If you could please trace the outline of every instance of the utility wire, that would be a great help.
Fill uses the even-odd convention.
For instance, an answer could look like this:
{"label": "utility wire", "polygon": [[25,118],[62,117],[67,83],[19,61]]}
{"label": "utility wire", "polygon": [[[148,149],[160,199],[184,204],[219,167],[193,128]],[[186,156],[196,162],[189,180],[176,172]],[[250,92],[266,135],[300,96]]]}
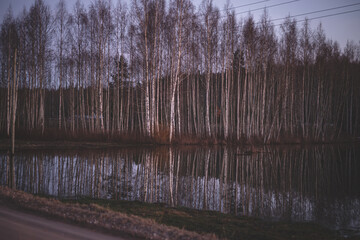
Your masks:
{"label": "utility wire", "polygon": [[[360,3],[353,3],[355,4],[350,4],[341,6],[318,10],[305,13],[302,13],[291,16],[291,14],[289,17],[292,18],[318,13],[334,10],[360,5]],[[347,14],[360,11],[360,9],[354,9],[356,10],[351,10],[347,11],[320,16],[309,18],[299,20],[295,19],[297,23],[306,21],[307,20],[312,20],[324,18],[341,15]],[[252,12],[265,9],[271,8],[288,4],[300,1],[301,0],[292,0],[285,2],[271,5],[260,8],[252,9],[252,10],[235,13],[235,15],[239,15],[245,13]],[[252,3],[242,5],[220,10],[218,11],[225,11],[231,9],[239,8],[257,4],[269,1],[271,0],[261,0],[263,1],[259,1]],[[270,19],[269,18],[268,22],[272,22],[286,19],[287,17],[282,17],[284,18]],[[203,16],[203,14],[193,14],[196,16]],[[280,24],[275,24],[274,27],[282,25]],[[259,24],[262,22],[260,21],[259,21],[254,24]],[[220,18],[223,18],[228,16],[220,16]],[[217,31],[221,32],[221,28]],[[129,13],[130,9],[128,9]]]}
{"label": "utility wire", "polygon": [[258,4],[270,1],[271,0],[264,0],[260,1],[252,3],[241,5],[233,7],[230,7],[225,9],[219,10],[221,11],[225,11],[229,10],[234,9],[245,7]]}
{"label": "utility wire", "polygon": [[[286,2],[275,4],[272,5],[259,8],[253,9],[246,11],[235,13],[235,15],[239,15],[245,13],[250,13],[252,12],[269,8],[271,8],[279,6],[296,2],[301,1],[299,0],[291,0]],[[221,11],[225,11],[231,9],[243,7],[250,5],[258,4],[264,2],[271,1],[269,0],[262,0],[264,1],[260,1],[253,3],[247,4],[235,7],[227,8],[228,9],[219,10],[219,12]],[[202,16],[206,16],[206,14],[194,14],[199,17]],[[227,16],[225,15],[223,16],[219,16],[219,18],[224,18]],[[214,17],[216,16],[210,16],[210,19]],[[216,11],[212,11],[209,13],[213,13]]]}
{"label": "utility wire", "polygon": [[248,11],[246,11],[235,13],[235,15],[239,15],[242,14],[256,11],[266,9],[275,7],[288,4],[300,1],[301,0],[291,0],[293,1],[289,1],[281,3],[275,4],[268,6],[263,7],[255,9],[252,9]]}
{"label": "utility wire", "polygon": [[[330,14],[316,17],[310,18],[308,20],[312,20],[317,19],[329,17],[340,15],[347,14],[360,11],[360,9],[354,9],[356,10],[352,10],[338,13]],[[299,20],[296,22],[302,22],[306,21],[306,19],[302,19],[304,20]]]}
{"label": "utility wire", "polygon": [[[295,15],[290,15],[288,16],[292,18],[296,17],[303,16],[316,13],[324,12],[328,11],[335,10],[348,7],[360,5],[360,3],[354,3],[356,4],[352,4],[341,6],[325,9],[315,11],[304,13],[299,14]],[[285,19],[288,17],[282,17],[284,18],[271,19],[271,21],[276,21]]]}
{"label": "utility wire", "polygon": [[[354,9],[356,10],[351,10],[335,13],[319,16],[314,17],[310,18],[302,19],[299,20],[295,19],[297,23],[303,22],[307,20],[314,20],[324,18],[341,15],[348,14],[360,11],[360,9]],[[334,9],[338,9],[346,7],[344,6],[340,6],[335,8],[315,11],[308,13],[300,14],[292,16],[289,16],[292,18],[296,16],[302,16],[308,14],[316,13],[322,11],[320,12],[329,11]],[[274,19],[269,19],[268,22],[272,22],[277,20],[286,19],[286,17],[282,18]],[[275,27],[283,25],[280,23],[278,24],[272,25]],[[259,22],[255,22],[256,25],[261,24],[261,21],[257,21]],[[221,29],[216,30],[219,32],[223,32],[223,29],[219,28]],[[360,5],[360,3],[358,4],[351,4],[351,6]]]}
{"label": "utility wire", "polygon": [[[329,11],[334,10],[341,9],[343,8],[356,6],[360,5],[360,3],[353,3],[355,4],[350,4],[341,6],[324,9],[309,12],[305,13],[298,14],[291,16],[290,14],[289,18],[294,18],[302,16]],[[336,13],[320,16],[309,18],[306,19],[308,20],[313,20],[317,19],[330,17],[340,15],[347,14],[360,11],[360,9],[355,9],[357,10],[352,10]],[[250,10],[249,12],[268,8],[291,3],[295,2],[300,0],[292,0],[294,1],[283,2],[285,3],[276,4],[266,7]],[[271,19],[267,20],[270,22],[274,22],[279,20],[283,20],[287,18],[288,17],[281,17],[283,18]],[[245,12],[235,13],[235,15],[238,15],[247,12],[243,11]],[[306,20],[304,19],[300,20],[297,20],[297,22],[303,22]],[[277,24],[273,26],[279,26],[282,24]],[[259,24],[262,22],[260,21],[255,24]],[[223,16],[221,17],[225,17],[227,16]]]}
{"label": "utility wire", "polygon": [[[246,4],[233,7],[225,8],[220,10],[216,10],[210,11],[210,15],[212,13],[218,12],[216,11],[221,12],[222,12],[230,10],[244,7],[258,4],[270,1],[272,0],[261,0],[263,1],[259,1],[252,3]],[[206,13],[201,13],[199,14],[199,13],[194,15],[199,16],[205,16],[208,14]],[[215,9],[217,8],[216,6]]]}
{"label": "utility wire", "polygon": [[[329,14],[321,16],[314,17],[305,19],[297,20],[296,21],[297,23],[306,21],[307,20],[312,20],[324,18],[335,16],[346,14],[347,14],[360,11],[360,9],[354,9],[356,10],[351,10],[337,13]],[[282,24],[275,24],[277,25],[273,25],[275,26],[279,26]],[[272,21],[271,19],[270,21]]]}

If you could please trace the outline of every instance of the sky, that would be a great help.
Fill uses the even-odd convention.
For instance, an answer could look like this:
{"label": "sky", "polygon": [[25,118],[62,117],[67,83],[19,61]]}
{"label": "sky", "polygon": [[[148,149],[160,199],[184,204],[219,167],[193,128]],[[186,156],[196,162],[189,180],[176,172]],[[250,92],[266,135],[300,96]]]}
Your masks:
{"label": "sky", "polygon": [[[312,29],[316,29],[321,21],[324,30],[328,39],[339,42],[341,48],[345,47],[348,40],[360,43],[360,0],[218,0],[213,0],[213,4],[220,9],[224,9],[225,3],[229,1],[231,7],[233,7],[239,18],[248,16],[249,12],[254,16],[255,20],[258,20],[263,12],[263,8],[267,7],[271,19],[276,19],[303,14],[295,18],[299,21],[304,20],[306,16],[308,19],[322,17],[324,18],[310,20]],[[24,5],[28,10],[35,0],[0,0],[0,21],[2,22],[10,3],[15,17],[24,10]],[[44,0],[44,2],[50,6],[52,10],[54,10],[58,0]],[[72,10],[75,0],[65,0],[67,5],[68,10]],[[202,0],[192,0],[193,4],[198,7]],[[283,20],[273,21],[279,31],[279,25]],[[90,4],[93,0],[82,0],[85,6]],[[130,6],[132,0],[121,0]],[[316,11],[322,11],[311,14],[306,14]],[[322,16],[340,14],[333,16],[325,17]],[[326,12],[321,10],[332,9]],[[112,0],[113,4],[118,0]],[[299,25],[303,24],[299,22]]]}

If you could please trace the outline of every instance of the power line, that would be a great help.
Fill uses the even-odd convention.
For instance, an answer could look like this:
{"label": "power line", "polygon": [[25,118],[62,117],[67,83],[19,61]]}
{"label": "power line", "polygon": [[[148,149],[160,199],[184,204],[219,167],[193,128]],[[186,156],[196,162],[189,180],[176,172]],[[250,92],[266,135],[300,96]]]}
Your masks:
{"label": "power line", "polygon": [[[288,16],[291,18],[293,18],[307,15],[312,14],[329,11],[349,7],[360,5],[360,3],[353,3],[355,4],[350,4],[341,6],[318,10],[305,13],[302,13],[291,16]],[[360,11],[360,9],[354,9],[356,10],[351,10],[347,11],[320,16],[304,19],[299,20],[295,19],[297,23],[306,21],[307,20],[312,20],[330,17],[334,16],[347,14]],[[241,12],[235,13],[235,15],[239,15],[245,13],[257,11],[284,5],[300,1],[301,0],[293,0],[285,2],[272,5]],[[226,9],[218,10],[220,11],[224,11],[248,6],[253,5],[259,4],[265,2],[272,1],[270,0],[262,0],[256,2],[237,6],[228,8]],[[268,20],[268,22],[272,22],[285,19],[288,17],[284,17],[283,18],[271,19]],[[198,17],[200,16],[204,16],[204,14],[193,14],[193,15]],[[220,16],[220,18],[228,17],[225,14],[224,16]],[[280,24],[275,24],[274,27],[282,25]],[[259,24],[262,22],[260,21],[259,21],[254,24]],[[219,29],[217,30],[220,32],[223,30]],[[127,12],[130,12],[130,9],[128,9]]]}
{"label": "power line", "polygon": [[[311,20],[323,18],[334,16],[340,15],[347,14],[360,11],[360,9],[355,9],[357,10],[352,10],[338,13],[330,14],[316,17],[310,18],[307,20]],[[305,19],[297,21],[298,22],[303,22],[307,19]]]}
{"label": "power line", "polygon": [[[340,15],[347,14],[360,11],[360,9],[354,9],[356,10],[351,10],[337,13],[329,14],[321,16],[314,17],[305,19],[297,20],[295,21],[298,22],[303,22],[307,20],[312,20],[324,18],[329,17]],[[279,26],[282,24],[275,24],[277,25],[273,25],[275,26]],[[270,21],[272,21],[271,19]]]}
{"label": "power line", "polygon": [[[262,10],[275,7],[284,5],[300,1],[301,0],[291,0],[286,2],[275,4],[272,5],[259,8],[253,9],[246,11],[235,13],[235,15],[239,15],[244,13],[248,13],[260,10]],[[257,4],[263,2],[270,1],[268,0],[264,1],[261,1],[250,4],[240,5],[242,6],[232,7],[235,8],[237,8],[242,7],[248,5],[252,5]],[[200,16],[205,16],[205,14],[194,14],[199,17]],[[227,17],[225,14],[224,16],[220,16],[219,18],[223,18]],[[224,9],[220,11],[228,10],[226,9]],[[232,8],[228,8],[228,9],[232,9]],[[209,17],[212,18],[213,16]]]}
{"label": "power line", "polygon": [[260,1],[252,3],[241,5],[233,7],[230,7],[225,9],[219,10],[221,11],[225,11],[229,10],[234,9],[245,7],[258,4],[270,1],[271,0],[264,0]]}
{"label": "power line", "polygon": [[[314,17],[305,19],[300,19],[302,20],[295,19],[297,23],[303,22],[307,20],[314,20],[324,18],[341,15],[348,14],[360,11],[360,9],[354,9],[356,10],[351,10],[335,13],[319,16]],[[292,18],[309,14],[317,13],[327,11],[344,8],[347,7],[353,6],[360,5],[360,3],[355,3],[357,4],[353,4],[336,7],[331,8],[327,9],[319,10],[311,12],[290,16]],[[271,22],[279,20],[285,19],[288,17],[284,17],[284,18],[273,19],[269,19],[268,22]],[[278,24],[272,25],[275,27],[283,25],[280,23]],[[261,24],[261,21],[259,21],[254,24]],[[218,32],[222,32],[223,31],[222,29],[218,29]]]}
{"label": "power line", "polygon": [[[360,5],[360,3],[354,3],[356,4],[351,4],[342,6],[334,7],[326,9],[319,10],[315,11],[307,12],[308,13],[303,13],[291,16],[291,15],[288,16],[292,18],[296,17],[303,16],[310,14],[318,13],[323,12],[334,10],[335,10],[348,7]],[[288,17],[282,17],[284,18],[271,19],[271,21],[276,21],[285,19]]]}
{"label": "power line", "polygon": [[301,0],[294,0],[285,2],[281,3],[275,4],[272,5],[259,8],[250,10],[248,11],[239,12],[234,15],[238,15],[242,14],[256,11],[261,10],[262,10],[275,7],[284,5],[300,1]]}
{"label": "power line", "polygon": [[[221,12],[230,10],[244,7],[258,4],[270,1],[272,0],[260,0],[262,1],[253,2],[255,3],[250,3],[246,4],[233,7],[225,8],[220,10],[216,10],[210,11],[210,13]],[[194,14],[197,16],[204,16],[208,15],[205,13],[201,13],[203,14]]]}

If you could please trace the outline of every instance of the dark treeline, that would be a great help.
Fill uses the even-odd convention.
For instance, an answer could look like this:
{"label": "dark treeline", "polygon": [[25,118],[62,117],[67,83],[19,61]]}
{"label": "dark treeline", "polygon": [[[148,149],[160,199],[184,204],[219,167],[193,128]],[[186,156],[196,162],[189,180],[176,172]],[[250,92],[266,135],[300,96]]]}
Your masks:
{"label": "dark treeline", "polygon": [[221,11],[212,5],[212,1],[206,0],[196,9],[190,0],[133,0],[130,7],[120,1],[114,4],[104,0],[98,0],[86,7],[78,0],[69,13],[63,0],[61,0],[53,11],[41,0],[36,0],[32,6],[15,18],[9,10],[1,25],[0,48],[1,69],[0,90],[0,131],[10,136],[16,129],[26,132],[38,131],[42,134],[55,129],[70,133],[135,134],[151,137],[162,137],[169,141],[189,137],[245,141],[256,140],[265,143],[284,140],[327,141],[359,136],[360,128],[360,45],[350,42],[341,50],[337,42],[327,39],[320,24],[316,29],[311,29],[307,20],[300,23],[288,17],[277,29],[265,10],[259,23],[250,15],[243,19],[237,19],[234,11]]}

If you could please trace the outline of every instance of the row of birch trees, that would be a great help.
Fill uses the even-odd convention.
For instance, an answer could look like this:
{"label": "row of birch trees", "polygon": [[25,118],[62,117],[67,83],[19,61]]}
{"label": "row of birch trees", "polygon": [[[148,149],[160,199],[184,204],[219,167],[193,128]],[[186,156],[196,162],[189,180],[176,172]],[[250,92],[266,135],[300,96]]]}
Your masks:
{"label": "row of birch trees", "polygon": [[81,1],[77,0],[73,6],[66,6],[64,0],[59,1],[56,8],[52,10],[41,0],[35,0],[34,4],[14,18],[10,7],[1,25],[0,46],[1,73],[0,86],[0,131],[9,136],[11,129],[19,129],[30,132],[34,130],[44,132],[56,129],[72,133],[139,134],[152,137],[164,134],[169,141],[186,136],[206,137],[233,140],[247,140],[255,138],[264,142],[269,142],[291,137],[303,139],[327,140],[347,136],[360,136],[360,43],[349,42],[342,50],[336,41],[327,39],[321,24],[313,30],[308,20],[299,22],[287,16],[280,25],[275,25],[265,9],[259,22],[250,14],[240,19],[228,4],[221,11],[209,0],[204,0],[197,9],[190,0],[133,0],[129,6],[121,1],[97,0],[85,7]]}

